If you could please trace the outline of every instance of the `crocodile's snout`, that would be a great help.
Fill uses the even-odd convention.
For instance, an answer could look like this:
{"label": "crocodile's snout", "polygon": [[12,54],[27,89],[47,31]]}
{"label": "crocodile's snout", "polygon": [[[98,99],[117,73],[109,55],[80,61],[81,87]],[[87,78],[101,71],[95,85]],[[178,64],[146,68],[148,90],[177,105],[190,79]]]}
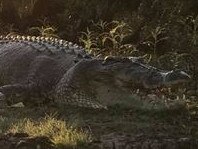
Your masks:
{"label": "crocodile's snout", "polygon": [[184,83],[189,81],[191,80],[191,76],[185,72],[183,71],[171,71],[167,73],[166,74],[164,77],[164,84],[167,85],[171,85],[180,83]]}

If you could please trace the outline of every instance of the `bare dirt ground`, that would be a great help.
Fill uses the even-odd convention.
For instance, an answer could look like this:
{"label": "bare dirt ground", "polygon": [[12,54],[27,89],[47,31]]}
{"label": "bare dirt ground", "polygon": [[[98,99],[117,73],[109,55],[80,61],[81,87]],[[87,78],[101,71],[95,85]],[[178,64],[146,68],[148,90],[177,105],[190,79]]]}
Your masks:
{"label": "bare dirt ground", "polygon": [[[52,148],[64,148],[66,149],[71,148],[90,149],[88,148],[99,149],[198,149],[198,122],[197,105],[190,106],[188,103],[183,106],[179,106],[176,108],[170,109],[162,108],[164,109],[138,107],[142,105],[131,107],[127,107],[123,105],[115,105],[106,110],[101,110],[85,109],[68,106],[37,107],[31,108],[27,107],[2,109],[0,115],[0,126],[1,130],[0,145],[0,149],[8,149],[15,148],[20,149],[24,148],[31,149],[35,147],[39,147],[39,149]],[[69,128],[65,126],[69,124]],[[66,133],[69,136],[66,138]]]}

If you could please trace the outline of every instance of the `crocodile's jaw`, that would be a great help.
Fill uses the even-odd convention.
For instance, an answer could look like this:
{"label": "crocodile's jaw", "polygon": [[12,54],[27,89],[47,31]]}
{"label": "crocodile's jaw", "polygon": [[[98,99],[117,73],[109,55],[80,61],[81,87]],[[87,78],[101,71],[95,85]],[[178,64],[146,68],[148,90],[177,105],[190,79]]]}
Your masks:
{"label": "crocodile's jaw", "polygon": [[184,83],[188,82],[191,78],[190,75],[189,75],[183,71],[171,71],[163,72],[158,71],[154,72],[145,77],[142,82],[144,88],[149,89],[153,89],[165,87],[170,87],[174,85],[181,84],[179,83]]}

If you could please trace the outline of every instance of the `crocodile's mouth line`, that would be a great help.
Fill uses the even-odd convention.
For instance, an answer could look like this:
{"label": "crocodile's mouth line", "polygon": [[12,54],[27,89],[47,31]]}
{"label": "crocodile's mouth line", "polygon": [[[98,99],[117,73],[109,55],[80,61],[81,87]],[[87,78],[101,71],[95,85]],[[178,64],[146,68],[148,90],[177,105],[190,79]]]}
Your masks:
{"label": "crocodile's mouth line", "polygon": [[179,99],[183,98],[181,99],[186,99],[186,89],[184,88],[180,88],[177,86],[173,88],[171,88],[167,86],[161,86],[156,88],[150,89],[142,89],[142,88],[140,89],[138,88],[131,90],[131,94],[136,95],[141,98],[147,99],[145,98],[151,95],[157,97],[157,99],[162,100],[175,100]]}

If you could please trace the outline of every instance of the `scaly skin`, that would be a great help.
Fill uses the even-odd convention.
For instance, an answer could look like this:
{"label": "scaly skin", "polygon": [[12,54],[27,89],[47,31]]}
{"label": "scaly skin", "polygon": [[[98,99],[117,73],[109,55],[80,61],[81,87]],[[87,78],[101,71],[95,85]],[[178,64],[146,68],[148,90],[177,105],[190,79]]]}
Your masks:
{"label": "scaly skin", "polygon": [[0,91],[5,95],[7,99],[15,100],[14,102],[19,102],[15,99],[17,99],[18,96],[20,101],[22,97],[25,101],[27,98],[31,104],[35,99],[31,101],[30,97],[35,98],[35,97],[49,98],[49,94],[65,73],[79,60],[83,58],[86,54],[83,48],[77,46],[63,40],[48,38],[39,37],[9,36],[5,37],[1,36],[0,39]]}
{"label": "scaly skin", "polygon": [[[154,89],[159,87],[172,85],[188,81],[190,78],[190,76],[182,71],[162,71],[150,66],[138,62],[127,58],[108,58],[104,60],[98,59],[84,59],[68,70],[66,74],[62,78],[57,85],[56,90],[56,98],[61,100],[57,101],[65,101],[65,103],[71,103],[73,104],[78,103],[78,106],[100,108],[104,105],[106,105],[102,107],[107,108],[108,105],[112,105],[116,100],[120,100],[126,96],[124,95],[129,95],[131,89],[139,88],[146,89]],[[98,104],[93,105],[93,101]]]}
{"label": "scaly skin", "polygon": [[103,60],[91,57],[87,54],[84,49],[76,45],[63,40],[53,38],[16,36],[9,36],[3,37],[3,35],[0,39],[0,91],[8,103],[17,102],[21,100],[26,103],[44,102],[40,99],[42,99],[48,102],[51,100],[64,104],[64,103],[83,107],[100,108],[98,109],[105,108],[110,105],[115,98],[121,99],[124,95],[128,94],[132,87],[137,86],[144,88],[149,88],[149,89],[167,85],[177,84],[179,82],[184,82],[190,78],[186,73],[180,71],[176,72],[168,71],[162,71],[142,63],[138,58],[129,58],[109,57]]}

